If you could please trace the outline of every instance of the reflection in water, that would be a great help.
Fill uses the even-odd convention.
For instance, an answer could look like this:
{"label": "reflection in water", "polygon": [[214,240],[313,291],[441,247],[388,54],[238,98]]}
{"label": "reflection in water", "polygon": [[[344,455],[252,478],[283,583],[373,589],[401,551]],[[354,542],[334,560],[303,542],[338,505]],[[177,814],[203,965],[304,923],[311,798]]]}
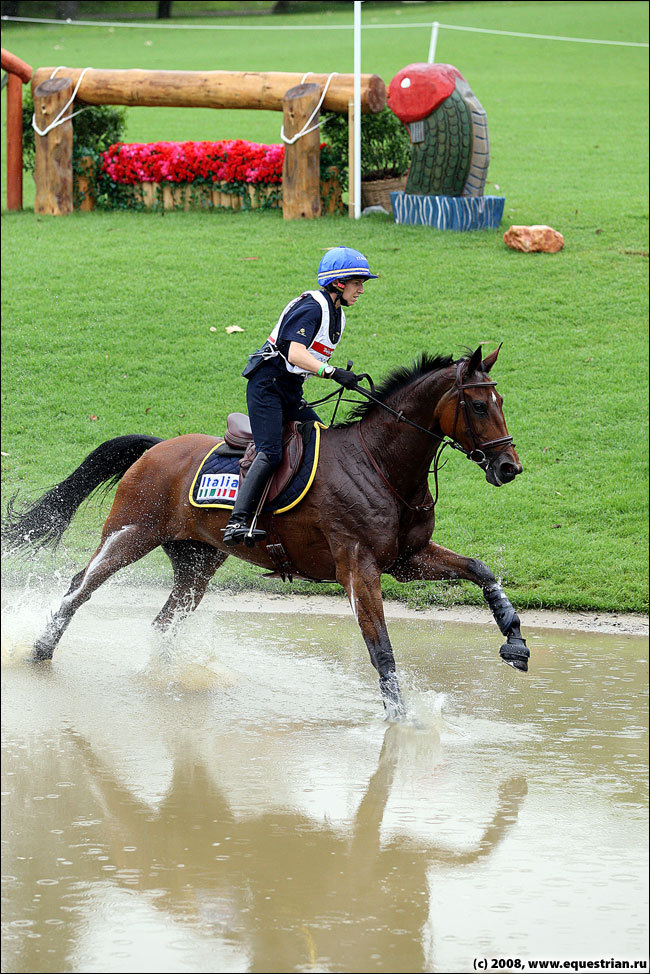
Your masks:
{"label": "reflection in water", "polygon": [[9,607],[10,638],[4,642],[4,971],[470,971],[474,956],[566,956],[574,938],[572,955],[585,957],[607,945],[612,955],[643,956],[646,923],[638,859],[644,816],[643,778],[642,641],[536,634],[540,663],[527,682],[489,656],[481,627],[392,625],[419,727],[386,726],[378,719],[374,681],[351,620],[297,620],[205,613],[164,646],[152,641],[139,599],[115,609],[115,594],[63,642],[53,667],[35,671],[20,664],[21,645],[42,620],[41,607]]}
{"label": "reflection in water", "polygon": [[[194,926],[203,936],[216,935],[245,965],[233,969],[291,971],[308,969],[418,971],[426,969],[421,935],[428,918],[427,868],[433,860],[468,864],[488,855],[514,823],[527,788],[523,779],[513,778],[500,785],[496,810],[475,848],[457,851],[400,838],[382,844],[380,837],[383,816],[399,762],[409,750],[409,729],[387,726],[377,766],[348,831],[288,809],[237,820],[210,770],[181,745],[175,751],[170,788],[155,809],[132,795],[80,734],[70,732],[58,755],[44,748],[39,769],[16,753],[10,767],[12,802],[37,809],[30,826],[37,834],[10,837],[26,853],[29,846],[36,855],[21,856],[17,885],[35,894],[27,908],[29,929],[40,930],[37,963],[31,938],[24,939],[11,970],[71,970],[69,951],[98,879],[141,895],[165,917]],[[43,875],[44,857],[38,853],[46,836],[62,836],[54,874]],[[32,795],[35,769],[42,786],[53,789],[44,795]],[[66,829],[51,827],[66,824],[65,801],[70,798],[75,809]]]}

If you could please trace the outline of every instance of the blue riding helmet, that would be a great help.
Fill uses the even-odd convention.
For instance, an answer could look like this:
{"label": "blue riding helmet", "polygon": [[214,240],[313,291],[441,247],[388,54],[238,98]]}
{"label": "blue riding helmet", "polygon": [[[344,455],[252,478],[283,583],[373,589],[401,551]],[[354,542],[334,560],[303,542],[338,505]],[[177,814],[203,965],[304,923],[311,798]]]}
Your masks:
{"label": "blue riding helmet", "polygon": [[375,279],[379,277],[370,272],[368,261],[364,255],[354,249],[345,247],[336,247],[329,250],[321,259],[318,270],[318,282],[320,286],[325,286],[336,280],[341,280],[352,277],[360,277],[366,279]]}

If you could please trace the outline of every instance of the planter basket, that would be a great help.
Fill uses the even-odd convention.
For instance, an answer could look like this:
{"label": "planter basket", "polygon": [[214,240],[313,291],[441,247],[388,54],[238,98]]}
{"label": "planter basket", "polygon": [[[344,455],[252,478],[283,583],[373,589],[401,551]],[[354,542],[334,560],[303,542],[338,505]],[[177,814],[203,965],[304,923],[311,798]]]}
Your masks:
{"label": "planter basket", "polygon": [[[211,185],[167,182],[159,183],[144,182],[146,183],[134,184],[136,195],[146,209],[183,210],[199,209],[226,208],[237,210],[242,209],[242,196],[238,193],[227,192],[231,187],[227,184],[215,183]],[[262,205],[271,194],[273,188],[263,184],[250,185],[245,189],[251,209]],[[277,207],[278,201],[272,200],[269,205]]]}
{"label": "planter basket", "polygon": [[[224,183],[202,184],[167,182],[160,183],[146,182],[133,184],[135,200],[147,210],[206,210],[218,208],[238,210],[250,208],[280,208],[282,204],[282,184],[268,184],[260,183],[234,188],[232,184]],[[341,188],[336,171],[330,170],[328,179],[320,182],[322,213],[340,213],[344,211],[341,195]],[[79,180],[79,191],[83,187]],[[77,194],[83,200],[83,195]]]}
{"label": "planter basket", "polygon": [[401,177],[367,181],[361,181],[361,204],[362,208],[379,205],[383,207],[388,213],[392,213],[391,192],[399,191],[403,191],[405,186],[407,175],[405,174]]}

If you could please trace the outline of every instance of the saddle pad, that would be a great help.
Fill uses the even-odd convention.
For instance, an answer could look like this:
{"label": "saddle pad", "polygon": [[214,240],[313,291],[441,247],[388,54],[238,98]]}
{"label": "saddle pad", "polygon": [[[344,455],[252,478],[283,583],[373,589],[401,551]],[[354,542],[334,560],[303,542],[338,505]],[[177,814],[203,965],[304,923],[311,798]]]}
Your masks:
{"label": "saddle pad", "polygon": [[[225,441],[221,440],[204,457],[192,482],[189,493],[189,502],[193,507],[232,509],[236,499],[239,487],[239,457],[219,454],[219,449]],[[303,461],[295,477],[279,495],[263,510],[278,514],[283,513],[295,507],[303,498],[311,486],[317,468],[319,456],[321,424],[315,423],[308,443],[305,448]]]}

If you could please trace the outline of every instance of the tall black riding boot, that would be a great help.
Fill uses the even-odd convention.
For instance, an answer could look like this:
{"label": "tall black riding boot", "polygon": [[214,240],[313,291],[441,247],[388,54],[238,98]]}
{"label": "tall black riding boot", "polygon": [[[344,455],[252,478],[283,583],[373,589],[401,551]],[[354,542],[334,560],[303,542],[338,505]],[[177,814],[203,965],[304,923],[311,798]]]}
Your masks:
{"label": "tall black riding boot", "polygon": [[264,538],[266,533],[260,529],[250,532],[250,523],[267,484],[275,469],[264,452],[259,452],[256,456],[244,479],[240,483],[238,495],[230,518],[224,530],[223,543],[227,546],[231,547],[243,542],[252,545],[255,541]]}

